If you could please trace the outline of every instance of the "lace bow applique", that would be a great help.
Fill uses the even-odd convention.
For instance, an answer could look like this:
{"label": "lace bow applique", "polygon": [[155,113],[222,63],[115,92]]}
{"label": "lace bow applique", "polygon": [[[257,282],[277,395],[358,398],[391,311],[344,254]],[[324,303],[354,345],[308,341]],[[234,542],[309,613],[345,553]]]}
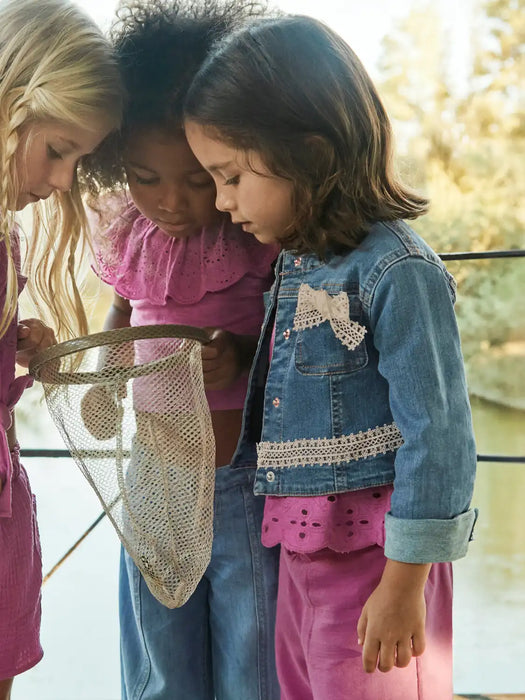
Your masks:
{"label": "lace bow applique", "polygon": [[294,330],[303,330],[317,326],[325,321],[329,322],[334,333],[344,346],[353,351],[362,341],[366,333],[366,328],[349,318],[349,300],[346,292],[341,292],[333,297],[324,289],[316,290],[305,284],[300,284],[297,307],[294,320]]}

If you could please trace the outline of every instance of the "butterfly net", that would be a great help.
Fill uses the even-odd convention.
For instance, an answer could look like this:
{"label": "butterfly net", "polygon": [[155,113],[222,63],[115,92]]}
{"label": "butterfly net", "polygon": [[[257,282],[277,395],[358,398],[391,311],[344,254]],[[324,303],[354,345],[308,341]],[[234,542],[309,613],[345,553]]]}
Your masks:
{"label": "butterfly net", "polygon": [[209,339],[203,330],[189,327],[166,325],[116,329],[61,343],[37,355],[30,364],[30,373],[42,383],[49,411],[75,461],[95,491],[121,542],[140,570],[152,594],[163,604],[172,608],[184,604],[194,590],[208,565],[211,553],[215,464],[215,446],[210,414],[204,390],[200,345]]}

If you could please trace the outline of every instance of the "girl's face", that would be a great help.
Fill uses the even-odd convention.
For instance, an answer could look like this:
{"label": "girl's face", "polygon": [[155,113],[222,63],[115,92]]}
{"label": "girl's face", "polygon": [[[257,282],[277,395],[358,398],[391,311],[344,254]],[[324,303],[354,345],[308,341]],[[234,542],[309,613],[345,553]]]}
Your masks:
{"label": "girl's face", "polygon": [[178,238],[186,238],[198,232],[202,227],[217,222],[221,216],[215,207],[215,186],[212,178],[202,167],[193,154],[183,134],[167,134],[160,130],[149,130],[130,133],[125,155],[125,166],[130,192],[136,206],[144,216],[152,221],[168,235]]}
{"label": "girl's face", "polygon": [[79,159],[94,150],[109,131],[108,127],[101,119],[99,123],[95,123],[93,129],[88,130],[78,126],[64,124],[57,122],[37,122],[28,125],[22,132],[16,155],[16,170],[19,180],[20,192],[14,209],[21,210],[27,205],[47,198],[56,190],[65,192],[71,189]]}
{"label": "girl's face", "polygon": [[217,189],[216,207],[231,214],[232,222],[241,224],[244,231],[251,233],[262,243],[269,243],[277,241],[288,235],[294,218],[293,201],[293,186],[291,181],[274,175],[268,171],[261,158],[256,152],[246,152],[237,150],[226,144],[210,137],[204,128],[194,122],[188,121],[185,126],[186,135],[191,148],[204,167],[212,176]]}

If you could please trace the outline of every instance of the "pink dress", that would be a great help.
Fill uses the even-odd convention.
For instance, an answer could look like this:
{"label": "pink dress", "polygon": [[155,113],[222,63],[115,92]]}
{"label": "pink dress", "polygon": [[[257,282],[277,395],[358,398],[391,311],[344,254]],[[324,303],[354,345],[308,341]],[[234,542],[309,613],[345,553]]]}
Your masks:
{"label": "pink dress", "polygon": [[[31,491],[26,471],[20,463],[18,446],[9,451],[6,433],[11,423],[11,411],[25,388],[32,382],[27,375],[15,379],[15,357],[17,341],[17,321],[15,317],[0,342],[0,477],[3,487],[0,496],[0,680],[12,677],[32,667],[41,659],[43,654],[39,639],[41,610],[40,593],[42,578],[41,552],[36,517],[35,499]],[[0,246],[0,279],[5,284],[7,260],[5,246],[2,242]],[[5,300],[5,286],[0,290],[0,303],[3,307]],[[27,280],[19,273],[19,293]],[[17,248],[17,238],[12,243]]]}
{"label": "pink dress", "polygon": [[[132,308],[131,326],[155,324],[179,324],[200,327],[218,327],[234,333],[258,336],[263,315],[263,293],[269,289],[273,279],[272,264],[279,252],[275,245],[263,245],[225,217],[216,225],[202,229],[194,235],[183,239],[170,236],[141,214],[133,204],[129,204],[107,230],[93,232],[96,256],[95,272],[121,296],[129,300]],[[211,411],[243,408],[248,378],[244,374],[229,389],[208,391],[207,396]]]}

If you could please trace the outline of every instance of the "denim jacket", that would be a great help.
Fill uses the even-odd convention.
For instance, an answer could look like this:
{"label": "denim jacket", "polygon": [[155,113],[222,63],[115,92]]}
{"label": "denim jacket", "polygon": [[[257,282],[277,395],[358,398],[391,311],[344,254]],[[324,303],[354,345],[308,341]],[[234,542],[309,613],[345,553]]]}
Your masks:
{"label": "denim jacket", "polygon": [[[324,261],[311,254],[299,255],[287,250],[280,255],[250,379],[241,437],[233,462],[234,468],[257,464],[255,493],[280,496],[329,494],[394,483],[390,512],[385,516],[386,556],[395,560],[418,563],[454,560],[465,555],[477,513],[469,508],[477,462],[471,416],[457,326],[454,311],[455,283],[437,256],[407,224],[400,222],[374,224],[359,248],[342,255],[329,254]],[[272,330],[274,334],[271,364],[268,369]]]}

